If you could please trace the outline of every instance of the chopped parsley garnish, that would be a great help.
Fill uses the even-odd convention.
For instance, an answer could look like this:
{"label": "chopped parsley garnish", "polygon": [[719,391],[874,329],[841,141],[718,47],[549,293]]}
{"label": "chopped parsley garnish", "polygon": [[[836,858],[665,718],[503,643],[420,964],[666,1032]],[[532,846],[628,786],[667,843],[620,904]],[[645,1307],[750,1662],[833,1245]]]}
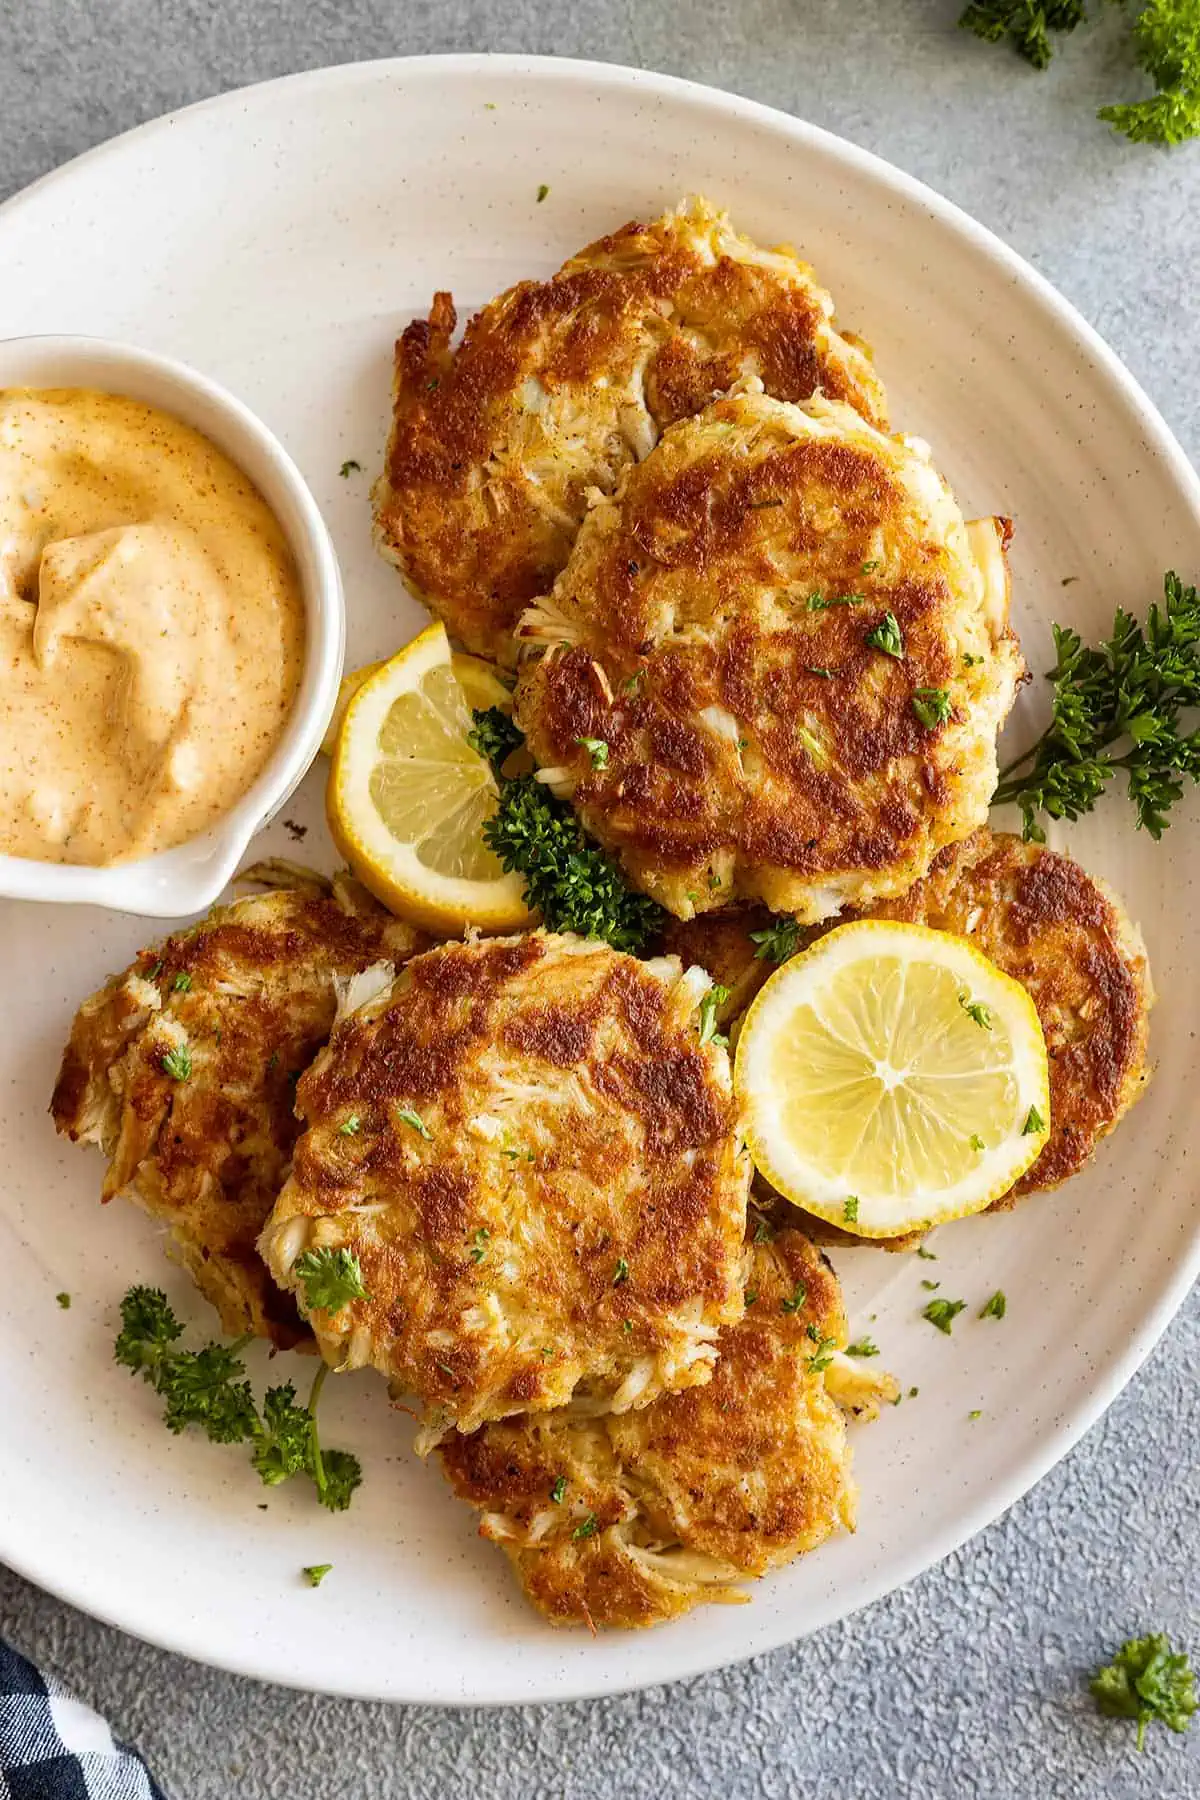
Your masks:
{"label": "chopped parsley garnish", "polygon": [[501,781],[498,808],[483,826],[483,837],[507,872],[519,872],[524,878],[525,899],[548,929],[604,940],[614,948],[636,954],[658,933],[665,915],[655,901],[628,888],[615,861],[585,834],[568,802],[556,800],[536,777],[529,775]]}
{"label": "chopped parsley garnish", "polygon": [[806,672],[815,677],[828,680],[833,679],[834,671],[828,667],[820,666],[812,666],[810,665],[806,667]]}
{"label": "chopped parsley garnish", "polygon": [[550,1490],[550,1499],[557,1505],[562,1504],[566,1492],[567,1482],[565,1476],[560,1475],[555,1481]]}
{"label": "chopped parsley garnish", "polygon": [[952,706],[948,692],[944,689],[928,687],[919,687],[914,690],[911,700],[912,711],[925,729],[932,731],[949,720],[952,712]]}
{"label": "chopped parsley garnish", "polygon": [[928,1279],[921,1279],[921,1287],[928,1291],[935,1291],[941,1286],[940,1282]]}
{"label": "chopped parsley garnish", "polygon": [[800,946],[801,928],[795,918],[778,918],[768,927],[749,934],[750,940],[756,946],[754,954],[757,960],[770,960],[781,963],[793,956]]}
{"label": "chopped parsley garnish", "polygon": [[319,1587],[324,1579],[333,1568],[332,1563],[303,1566],[302,1573],[309,1586],[313,1588]]}
{"label": "chopped parsley garnish", "polygon": [[596,1535],[599,1530],[599,1524],[595,1514],[590,1511],[581,1522],[575,1528],[572,1534],[573,1541],[587,1539]]}
{"label": "chopped parsley garnish", "polygon": [[317,1402],[329,1368],[323,1364],[316,1375],[307,1407],[297,1404],[291,1382],[267,1390],[260,1411],[245,1373],[242,1353],[252,1337],[248,1333],[228,1344],[210,1343],[197,1352],[181,1348],[182,1327],[161,1290],[141,1286],[129,1289],[121,1304],[121,1329],[113,1345],[116,1362],[142,1376],[164,1400],[164,1423],[176,1434],[195,1424],[215,1443],[249,1443],[253,1465],[265,1485],[272,1486],[301,1473],[311,1477],[319,1502],[331,1510],[345,1510],[362,1478],[360,1464],[350,1453],[322,1449],[316,1423]]}
{"label": "chopped parsley garnish", "polygon": [[838,607],[855,605],[863,603],[865,596],[855,593],[827,597],[815,592],[809,595],[807,603],[808,610],[813,611],[827,610]]}
{"label": "chopped parsley garnish", "polygon": [[807,1297],[807,1288],[805,1283],[801,1281],[796,1283],[793,1293],[790,1298],[782,1299],[780,1303],[781,1311],[785,1314],[796,1314],[803,1306]]}
{"label": "chopped parsley garnish", "polygon": [[980,665],[986,660],[982,655],[976,655],[969,653],[964,653],[963,658],[964,667],[971,668]]}
{"label": "chopped parsley garnish", "polygon": [[719,1009],[730,997],[729,990],[715,983],[703,996],[699,1004],[699,1040],[701,1044],[711,1042],[718,1046],[727,1046],[728,1037],[718,1031],[716,1015]]}
{"label": "chopped parsley garnish", "polygon": [[538,187],[536,195],[536,201],[540,204],[546,199],[550,191],[549,184],[542,183]]}
{"label": "chopped parsley garnish", "polygon": [[772,497],[750,502],[750,510],[761,510],[781,507],[785,503],[781,497]]}
{"label": "chopped parsley garnish", "polygon": [[607,740],[591,737],[580,737],[574,741],[587,752],[592,766],[594,770],[603,771],[608,765],[610,752]]}
{"label": "chopped parsley garnish", "polygon": [[825,750],[819,739],[812,730],[803,725],[796,725],[796,736],[816,767],[823,768],[828,760]]}
{"label": "chopped parsley garnish", "polygon": [[964,990],[958,993],[958,1003],[966,1014],[979,1027],[986,1030],[992,1030],[992,1020],[990,1010],[984,1003],[971,1000],[969,993]]}
{"label": "chopped parsley garnish", "polygon": [[759,1291],[755,1288],[748,1288],[745,1292],[744,1298],[746,1307],[749,1308],[755,1304],[759,1296]]}
{"label": "chopped parsley garnish", "polygon": [[535,1152],[525,1149],[503,1148],[501,1154],[507,1159],[532,1163],[536,1161]]}
{"label": "chopped parsley garnish", "polygon": [[1100,1669],[1088,1685],[1103,1715],[1137,1720],[1137,1749],[1143,1748],[1147,1724],[1157,1719],[1177,1734],[1185,1732],[1197,1707],[1194,1672],[1185,1653],[1173,1653],[1167,1635],[1159,1633],[1125,1641],[1111,1663]]}
{"label": "chopped parsley garnish", "polygon": [[361,1121],[358,1114],[352,1113],[337,1129],[338,1135],[351,1136],[357,1135],[361,1128]]}
{"label": "chopped parsley garnish", "polygon": [[908,1392],[909,1399],[918,1397],[919,1393],[919,1388],[916,1386],[911,1386]]}
{"label": "chopped parsley garnish", "polygon": [[147,980],[156,981],[162,973],[164,965],[162,960],[160,959],[153,964],[148,973]]}
{"label": "chopped parsley garnish", "polygon": [[982,1152],[987,1148],[983,1139],[978,1133],[972,1133],[969,1140],[970,1147],[977,1152]]}
{"label": "chopped parsley garnish", "polygon": [[923,1310],[922,1317],[926,1319],[945,1335],[951,1335],[953,1319],[965,1308],[966,1302],[961,1300],[953,1301],[942,1299],[936,1299],[929,1302]]}
{"label": "chopped parsley garnish", "polygon": [[857,1196],[848,1196],[843,1205],[843,1216],[846,1223],[856,1222],[858,1218],[859,1201]]}
{"label": "chopped parsley garnish", "polygon": [[916,1253],[918,1257],[923,1260],[938,1260],[936,1253],[930,1251],[922,1245],[917,1247]]}
{"label": "chopped parsley garnish", "polygon": [[72,1298],[69,1292],[62,1291],[56,1294],[56,1302],[60,1309],[65,1310],[70,1309],[72,1302]]}
{"label": "chopped parsley garnish", "polygon": [[175,975],[172,985],[173,992],[188,992],[192,986],[192,975],[186,971],[180,971]]}
{"label": "chopped parsley garnish", "polygon": [[865,574],[874,572],[880,565],[879,559],[872,559],[862,563],[861,568],[861,572]]}
{"label": "chopped parsley garnish", "polygon": [[467,733],[467,744],[489,763],[498,778],[502,766],[511,754],[524,743],[523,734],[504,711],[497,707],[474,710],[472,730]]}
{"label": "chopped parsley garnish", "polygon": [[310,1309],[335,1313],[351,1301],[368,1297],[363,1281],[361,1267],[357,1256],[346,1247],[333,1248],[328,1246],[306,1251],[294,1262],[293,1269],[303,1288],[306,1306]]}
{"label": "chopped parsley garnish", "polygon": [[846,1346],[846,1354],[853,1357],[867,1358],[876,1356],[880,1354],[879,1349],[870,1338],[866,1338],[850,1343]]}
{"label": "chopped parsley garnish", "polygon": [[474,1234],[472,1247],[469,1253],[471,1261],[478,1265],[482,1262],[487,1252],[487,1246],[490,1239],[490,1233],[487,1228],[479,1227]]}
{"label": "chopped parsley garnish", "polygon": [[621,692],[634,697],[640,693],[644,683],[646,671],[644,667],[638,669],[621,683]]}
{"label": "chopped parsley garnish", "polygon": [[904,644],[899,624],[892,611],[886,611],[881,622],[865,635],[864,643],[896,659],[902,659],[904,655]]}
{"label": "chopped parsley garnish", "polygon": [[341,478],[346,479],[353,473],[361,472],[362,467],[361,463],[354,459],[347,459],[341,466],[339,472]]}
{"label": "chopped parsley garnish", "polygon": [[1000,1319],[1004,1318],[1006,1311],[1006,1297],[1003,1291],[998,1290],[990,1296],[978,1315],[980,1319],[991,1318]]}
{"label": "chopped parsley garnish", "polygon": [[1022,1130],[1022,1135],[1029,1135],[1039,1133],[1045,1130],[1045,1122],[1041,1114],[1036,1106],[1031,1106],[1025,1120]]}
{"label": "chopped parsley garnish", "polygon": [[627,1281],[629,1276],[629,1265],[625,1258],[618,1258],[614,1266],[612,1278],[612,1285],[618,1285]]}
{"label": "chopped parsley garnish", "polygon": [[982,1409],[973,1409],[968,1414],[968,1418],[972,1421],[976,1420],[982,1416]]}
{"label": "chopped parsley garnish", "polygon": [[753,1243],[758,1244],[773,1242],[774,1233],[770,1224],[765,1218],[758,1218],[753,1235]]}
{"label": "chopped parsley garnish", "polygon": [[398,1109],[397,1118],[419,1134],[423,1139],[431,1141],[433,1135],[419,1114],[410,1108]]}
{"label": "chopped parsley garnish", "polygon": [[[1091,811],[1108,784],[1122,772],[1139,827],[1158,840],[1168,825],[1167,814],[1183,793],[1185,781],[1200,780],[1200,730],[1181,731],[1181,714],[1200,705],[1200,595],[1172,572],[1164,576],[1164,601],[1150,606],[1144,626],[1118,608],[1111,636],[1096,648],[1085,647],[1076,632],[1054,625],[1056,663],[1047,675],[1053,686],[1051,722],[1034,745],[1003,771],[992,802],[1019,806],[1025,838],[1042,843],[1046,837],[1037,815],[1072,821]],[[1200,26],[1197,22],[1197,79],[1200,84]]]}
{"label": "chopped parsley garnish", "polygon": [[806,1334],[813,1342],[815,1347],[813,1351],[806,1359],[806,1365],[811,1372],[818,1373],[830,1366],[837,1347],[835,1337],[822,1335],[814,1325],[809,1324],[806,1329]]}
{"label": "chopped parsley garnish", "polygon": [[182,1082],[189,1079],[193,1071],[191,1051],[187,1044],[181,1044],[163,1052],[161,1059],[161,1066],[164,1072],[174,1080]]}

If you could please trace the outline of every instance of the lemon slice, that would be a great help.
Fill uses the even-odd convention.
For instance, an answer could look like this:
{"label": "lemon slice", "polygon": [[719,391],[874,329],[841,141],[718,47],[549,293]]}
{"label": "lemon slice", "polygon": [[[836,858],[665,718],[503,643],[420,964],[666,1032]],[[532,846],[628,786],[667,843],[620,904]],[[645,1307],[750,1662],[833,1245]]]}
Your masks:
{"label": "lemon slice", "polygon": [[[509,714],[512,709],[512,694],[500,678],[494,666],[480,658],[454,651],[451,656],[451,666],[463,692],[468,708],[473,711],[496,707]],[[342,677],[333,713],[320,746],[321,754],[332,757],[340,730],[351,701],[364,682],[386,665],[384,660],[373,662],[347,672]]]}
{"label": "lemon slice", "polygon": [[[333,839],[359,879],[389,908],[429,930],[454,934],[472,925],[489,931],[517,930],[530,921],[520,876],[505,873],[482,837],[482,827],[496,806],[498,787],[488,764],[466,741],[472,726],[472,706],[459,679],[443,625],[430,626],[393,658],[371,671],[351,697],[336,741],[327,791],[327,812]],[[481,696],[487,691],[481,677],[474,685]]]}
{"label": "lemon slice", "polygon": [[1028,993],[963,938],[916,925],[880,920],[839,926],[778,970],[759,991],[743,1022],[736,1053],[735,1084],[747,1121],[746,1136],[756,1167],[789,1201],[865,1237],[889,1237],[980,1211],[1010,1189],[1041,1151],[1048,1135],[1050,1114],[1047,1053],[1038,1014]]}

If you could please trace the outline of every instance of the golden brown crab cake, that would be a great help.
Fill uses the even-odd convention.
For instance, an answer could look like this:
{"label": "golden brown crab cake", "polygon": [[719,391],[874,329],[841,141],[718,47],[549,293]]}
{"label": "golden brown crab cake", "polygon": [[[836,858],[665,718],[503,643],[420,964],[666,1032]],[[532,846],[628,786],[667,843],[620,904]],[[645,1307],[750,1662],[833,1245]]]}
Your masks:
{"label": "golden brown crab cake", "polygon": [[481,655],[512,661],[512,631],[524,606],[548,590],[566,560],[593,488],[611,491],[624,467],[648,453],[664,427],[697,411],[744,375],[757,375],[779,397],[798,401],[819,390],[850,403],[876,423],[885,422],[885,396],[865,352],[833,326],[833,301],[791,249],[764,250],[733,230],[727,217],[696,197],[650,224],[633,222],[584,249],[547,281],[520,283],[485,306],[469,323],[460,347],[450,348],[457,318],[450,294],[438,293],[428,320],[414,320],[396,346],[393,423],[384,471],[374,490],[376,542],[456,638]]}
{"label": "golden brown crab cake", "polygon": [[293,1110],[296,1080],[329,1036],[337,1005],[337,986],[375,964],[397,966],[428,940],[384,911],[355,881],[342,877],[242,899],[214,909],[201,923],[140,954],[133,965],[84,1002],[76,1016],[50,1106],[57,1130],[75,1141],[98,1144],[109,1158],[101,1199],[127,1196],[164,1224],[194,1279],[230,1334],[255,1333],[285,1348],[310,1337],[290,1296],[276,1288],[257,1253],[256,1242],[285,1177],[300,1127]]}
{"label": "golden brown crab cake", "polygon": [[903,898],[871,909],[870,916],[911,921],[970,938],[999,968],[1026,987],[1037,1009],[1048,1048],[1051,1104],[1050,1136],[1040,1156],[1010,1192],[988,1210],[1007,1210],[1026,1194],[1057,1186],[1082,1168],[1146,1087],[1149,1012],[1155,997],[1142,936],[1115,895],[1069,857],[1011,835],[982,829],[963,843],[942,852],[927,877]]}
{"label": "golden brown crab cake", "polygon": [[728,1054],[714,1038],[703,1001],[709,978],[668,958],[643,963],[595,942],[541,933],[442,946],[410,961],[393,987],[343,1022],[298,1088],[297,1106],[308,1127],[260,1245],[280,1285],[302,1287],[295,1262],[305,1251],[344,1247],[357,1258],[367,1297],[310,1317],[323,1353],[338,1368],[371,1364],[424,1403],[425,1444],[453,1425],[468,1431],[493,1418],[567,1404],[621,1411],[711,1376],[717,1332],[742,1310],[739,1270],[750,1167],[737,1127]]}
{"label": "golden brown crab cake", "polygon": [[520,634],[545,654],[521,665],[515,712],[545,781],[572,800],[584,827],[619,857],[630,879],[681,918],[751,897],[808,922],[908,889],[943,845],[965,836],[984,819],[996,778],[995,740],[1024,667],[1007,619],[1006,522],[987,520],[968,528],[922,444],[881,434],[845,405],[816,399],[803,408],[773,400],[751,384],[667,432],[651,456],[628,472],[617,494],[592,508],[552,595],[524,614]]}
{"label": "golden brown crab cake", "polygon": [[847,1401],[864,1416],[897,1391],[894,1382],[849,1365],[849,1387],[843,1375],[846,1320],[837,1279],[826,1261],[798,1231],[787,1228],[749,1253],[745,1316],[721,1332],[717,1366],[709,1385],[662,1397],[641,1411],[586,1420],[559,1413],[495,1422],[470,1435],[452,1434],[438,1447],[444,1470],[456,1492],[482,1512],[481,1534],[504,1548],[528,1597],[553,1623],[627,1627],[663,1623],[706,1601],[743,1600],[744,1583],[815,1548],[834,1532],[853,1528],[856,1502],[843,1408]]}

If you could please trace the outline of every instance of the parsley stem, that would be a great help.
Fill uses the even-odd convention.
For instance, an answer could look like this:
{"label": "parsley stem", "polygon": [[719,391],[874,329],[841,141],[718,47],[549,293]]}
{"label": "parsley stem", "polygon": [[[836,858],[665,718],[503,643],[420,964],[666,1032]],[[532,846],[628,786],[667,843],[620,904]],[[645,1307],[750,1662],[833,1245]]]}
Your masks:
{"label": "parsley stem", "polygon": [[317,1405],[322,1388],[329,1373],[329,1365],[323,1361],[314,1378],[308,1405],[311,1420],[310,1433],[313,1478],[319,1497],[323,1502],[326,1488],[325,1474],[317,1423]]}

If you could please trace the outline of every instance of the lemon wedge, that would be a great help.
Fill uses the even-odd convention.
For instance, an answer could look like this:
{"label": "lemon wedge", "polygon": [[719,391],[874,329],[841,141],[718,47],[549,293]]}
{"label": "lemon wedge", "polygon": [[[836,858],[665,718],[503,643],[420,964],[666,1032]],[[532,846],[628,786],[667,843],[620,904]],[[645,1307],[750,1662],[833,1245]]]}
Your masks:
{"label": "lemon wedge", "polygon": [[[499,790],[488,763],[468,743],[474,705],[496,703],[483,673],[489,666],[452,656],[443,625],[432,625],[396,655],[368,672],[351,695],[335,743],[327,791],[327,814],[333,838],[358,878],[391,910],[432,931],[450,934],[472,926],[488,931],[515,931],[530,921],[520,876],[506,873],[483,840],[482,827],[495,808]],[[461,662],[472,664],[463,683],[459,673]],[[490,677],[508,702],[508,694],[494,676]]]}
{"label": "lemon wedge", "polygon": [[[512,694],[500,678],[494,666],[480,658],[464,653],[453,652],[451,656],[451,666],[463,692],[468,708],[473,711],[496,707],[509,714],[512,709]],[[320,746],[321,753],[331,758],[334,753],[337,738],[351,701],[362,685],[385,665],[385,660],[372,662],[347,672],[342,678],[332,716]]]}
{"label": "lemon wedge", "polygon": [[776,1189],[799,1207],[865,1237],[890,1237],[977,1212],[1008,1191],[1043,1149],[1050,1117],[1047,1053],[1038,1014],[1028,993],[961,937],[910,924],[878,919],[839,926],[775,972],[759,992],[744,1018],[736,1049],[735,1086],[745,1115],[747,1142],[757,1168]]}

